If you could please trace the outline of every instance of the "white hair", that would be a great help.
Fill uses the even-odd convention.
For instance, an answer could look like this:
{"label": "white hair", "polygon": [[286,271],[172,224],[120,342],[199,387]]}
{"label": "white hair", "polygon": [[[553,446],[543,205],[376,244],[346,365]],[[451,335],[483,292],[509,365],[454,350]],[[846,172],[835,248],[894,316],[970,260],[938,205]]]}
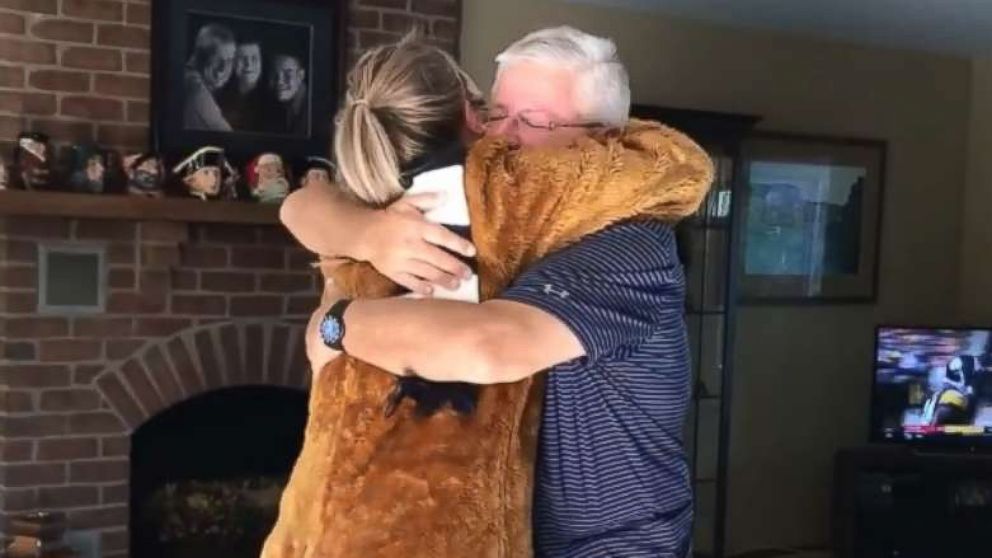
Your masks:
{"label": "white hair", "polygon": [[627,123],[630,107],[630,91],[628,73],[617,57],[616,46],[612,40],[592,35],[568,26],[562,26],[534,31],[511,45],[496,57],[497,67],[496,82],[503,70],[514,63],[524,61],[571,69],[576,73],[578,102],[582,117],[608,125],[621,127]]}

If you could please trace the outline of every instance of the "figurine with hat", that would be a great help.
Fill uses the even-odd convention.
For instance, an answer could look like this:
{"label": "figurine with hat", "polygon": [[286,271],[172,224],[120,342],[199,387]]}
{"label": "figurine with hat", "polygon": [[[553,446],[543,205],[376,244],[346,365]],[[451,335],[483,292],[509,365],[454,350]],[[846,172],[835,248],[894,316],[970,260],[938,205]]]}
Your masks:
{"label": "figurine with hat", "polygon": [[14,154],[14,162],[21,187],[29,190],[46,188],[49,184],[51,172],[51,160],[48,135],[32,132],[22,132],[18,137],[18,141]]}
{"label": "figurine with hat", "polygon": [[223,149],[213,146],[201,147],[173,168],[173,173],[181,177],[182,182],[189,194],[202,200],[215,199],[233,199],[235,195],[234,186],[238,176],[236,172],[226,160]]}
{"label": "figurine with hat", "polygon": [[263,203],[279,203],[289,194],[290,182],[287,176],[287,170],[281,157],[274,153],[264,153],[254,158],[248,165],[246,171],[248,187],[252,197]]}
{"label": "figurine with hat", "polygon": [[127,194],[153,198],[160,198],[164,196],[163,186],[165,179],[165,171],[162,159],[158,154],[149,152],[148,153],[134,154],[128,156],[123,159],[123,170],[127,180]]}
{"label": "figurine with hat", "polygon": [[105,189],[107,178],[107,154],[97,146],[88,144],[72,146],[72,153],[71,170],[69,174],[69,182],[73,191],[85,193],[102,193]]}
{"label": "figurine with hat", "polygon": [[330,184],[333,179],[335,172],[335,166],[329,159],[315,156],[306,157],[301,175],[300,184],[301,188],[316,184]]}

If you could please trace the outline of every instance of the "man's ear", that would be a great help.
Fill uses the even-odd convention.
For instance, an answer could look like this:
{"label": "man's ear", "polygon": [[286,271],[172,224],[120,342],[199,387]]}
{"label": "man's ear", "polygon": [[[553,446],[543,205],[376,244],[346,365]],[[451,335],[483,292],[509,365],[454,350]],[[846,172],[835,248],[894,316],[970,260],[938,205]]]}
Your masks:
{"label": "man's ear", "polygon": [[481,135],[485,133],[485,128],[481,112],[467,100],[464,103],[464,110],[466,126],[473,133]]}

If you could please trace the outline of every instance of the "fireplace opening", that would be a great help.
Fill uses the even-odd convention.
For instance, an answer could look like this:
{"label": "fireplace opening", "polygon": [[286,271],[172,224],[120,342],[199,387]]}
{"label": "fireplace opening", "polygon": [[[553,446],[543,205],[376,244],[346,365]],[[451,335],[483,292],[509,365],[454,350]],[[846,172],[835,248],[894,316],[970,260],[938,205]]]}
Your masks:
{"label": "fireplace opening", "polygon": [[307,415],[307,395],[304,391],[278,387],[249,386],[224,389],[207,393],[175,405],[146,422],[133,433],[131,453],[131,555],[145,558],[256,557],[277,516],[279,498],[301,448]]}

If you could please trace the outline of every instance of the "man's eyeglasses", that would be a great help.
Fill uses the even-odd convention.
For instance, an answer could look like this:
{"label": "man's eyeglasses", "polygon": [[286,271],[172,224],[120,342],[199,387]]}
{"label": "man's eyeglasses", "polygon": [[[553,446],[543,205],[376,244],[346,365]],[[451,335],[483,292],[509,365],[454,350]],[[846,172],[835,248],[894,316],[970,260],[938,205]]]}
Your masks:
{"label": "man's eyeglasses", "polygon": [[544,131],[552,131],[562,128],[583,128],[587,129],[603,127],[601,122],[582,122],[572,123],[560,122],[545,112],[537,111],[521,111],[512,116],[505,111],[497,109],[483,110],[483,121],[486,127],[495,126],[511,118],[524,125],[531,128]]}

